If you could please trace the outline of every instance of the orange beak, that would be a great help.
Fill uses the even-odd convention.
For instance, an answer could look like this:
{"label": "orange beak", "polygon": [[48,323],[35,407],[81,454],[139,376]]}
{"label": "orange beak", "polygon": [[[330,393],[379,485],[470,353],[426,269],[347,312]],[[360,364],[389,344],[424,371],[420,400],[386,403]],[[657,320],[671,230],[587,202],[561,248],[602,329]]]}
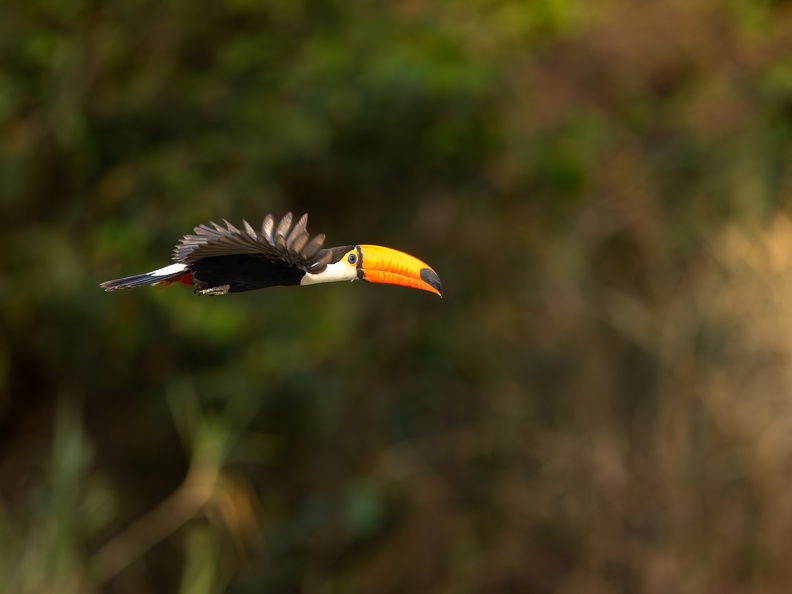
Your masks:
{"label": "orange beak", "polygon": [[368,282],[403,286],[432,292],[442,297],[442,287],[440,279],[433,269],[420,260],[408,254],[389,248],[371,245],[358,245],[358,251],[361,256],[358,271],[359,277]]}

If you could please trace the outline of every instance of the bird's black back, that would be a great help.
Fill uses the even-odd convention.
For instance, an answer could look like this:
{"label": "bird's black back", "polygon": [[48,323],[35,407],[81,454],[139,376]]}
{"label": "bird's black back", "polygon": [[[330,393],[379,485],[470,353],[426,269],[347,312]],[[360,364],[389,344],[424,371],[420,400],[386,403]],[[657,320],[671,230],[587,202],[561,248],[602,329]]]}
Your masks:
{"label": "bird's black back", "polygon": [[274,262],[266,257],[252,254],[239,254],[203,258],[190,264],[190,268],[193,272],[193,279],[194,287],[198,290],[227,285],[230,293],[249,291],[280,285],[299,285],[301,279],[305,274],[303,270],[284,262]]}

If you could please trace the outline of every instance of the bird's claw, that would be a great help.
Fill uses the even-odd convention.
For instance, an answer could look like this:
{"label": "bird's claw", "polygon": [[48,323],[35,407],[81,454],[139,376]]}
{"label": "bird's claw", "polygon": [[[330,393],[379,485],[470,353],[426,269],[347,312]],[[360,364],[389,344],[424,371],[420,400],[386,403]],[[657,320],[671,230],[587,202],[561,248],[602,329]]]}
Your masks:
{"label": "bird's claw", "polygon": [[228,293],[231,285],[222,285],[203,289],[196,289],[194,293],[201,295],[207,295],[211,296],[224,295]]}

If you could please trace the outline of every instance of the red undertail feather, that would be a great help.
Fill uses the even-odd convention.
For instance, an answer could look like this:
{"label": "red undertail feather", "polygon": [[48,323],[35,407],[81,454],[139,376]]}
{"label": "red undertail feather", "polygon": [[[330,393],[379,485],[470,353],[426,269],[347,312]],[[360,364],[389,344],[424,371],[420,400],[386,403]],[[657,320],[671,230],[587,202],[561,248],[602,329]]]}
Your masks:
{"label": "red undertail feather", "polygon": [[181,275],[164,280],[159,282],[157,286],[163,286],[163,287],[171,285],[175,283],[180,283],[189,286],[193,284],[192,278],[192,274],[190,272],[186,272]]}

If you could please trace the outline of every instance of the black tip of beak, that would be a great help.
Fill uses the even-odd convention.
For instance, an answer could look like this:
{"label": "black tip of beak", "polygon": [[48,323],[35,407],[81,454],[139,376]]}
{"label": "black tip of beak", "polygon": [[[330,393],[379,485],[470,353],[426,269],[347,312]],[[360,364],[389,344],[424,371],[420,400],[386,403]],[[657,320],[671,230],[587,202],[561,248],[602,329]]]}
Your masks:
{"label": "black tip of beak", "polygon": [[431,286],[437,290],[442,297],[442,285],[438,275],[432,270],[428,268],[423,268],[420,272],[420,276],[423,281]]}

